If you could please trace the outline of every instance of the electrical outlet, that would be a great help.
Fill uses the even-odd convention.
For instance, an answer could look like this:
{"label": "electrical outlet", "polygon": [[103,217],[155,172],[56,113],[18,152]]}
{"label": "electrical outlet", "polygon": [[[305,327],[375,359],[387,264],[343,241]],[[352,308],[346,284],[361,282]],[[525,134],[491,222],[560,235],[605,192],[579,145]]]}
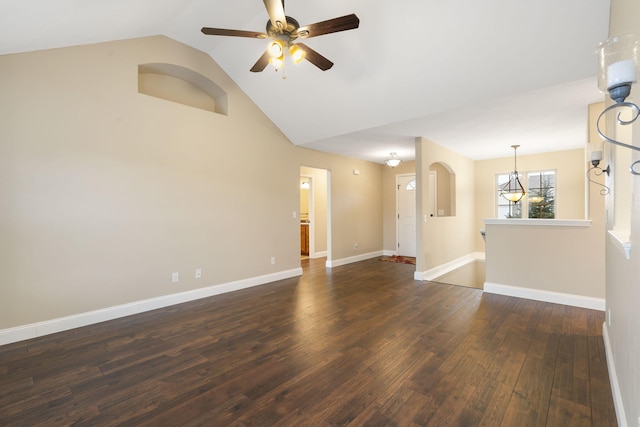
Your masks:
{"label": "electrical outlet", "polygon": [[276,257],[271,257],[271,265],[275,265],[276,263]]}
{"label": "electrical outlet", "polygon": [[179,282],[179,273],[177,272],[173,272],[172,275],[172,283],[176,283]]}
{"label": "electrical outlet", "polygon": [[199,268],[195,270],[195,278],[197,279],[201,279],[202,277],[202,270],[203,269]]}
{"label": "electrical outlet", "polygon": [[353,249],[354,251],[358,249],[358,245],[359,246],[357,242],[355,244],[354,242]]}

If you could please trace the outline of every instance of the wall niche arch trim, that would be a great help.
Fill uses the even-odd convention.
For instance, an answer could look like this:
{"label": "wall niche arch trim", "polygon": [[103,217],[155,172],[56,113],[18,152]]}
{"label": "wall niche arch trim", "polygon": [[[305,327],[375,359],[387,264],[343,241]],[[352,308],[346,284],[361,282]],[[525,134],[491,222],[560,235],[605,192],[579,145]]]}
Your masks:
{"label": "wall niche arch trim", "polygon": [[178,65],[165,63],[138,64],[138,92],[143,94],[224,115],[228,115],[227,94],[221,87],[208,78],[190,69]]}
{"label": "wall niche arch trim", "polygon": [[456,216],[456,175],[452,167],[446,163],[438,161],[433,163],[429,167],[429,172],[436,172],[437,180],[436,201],[437,217]]}

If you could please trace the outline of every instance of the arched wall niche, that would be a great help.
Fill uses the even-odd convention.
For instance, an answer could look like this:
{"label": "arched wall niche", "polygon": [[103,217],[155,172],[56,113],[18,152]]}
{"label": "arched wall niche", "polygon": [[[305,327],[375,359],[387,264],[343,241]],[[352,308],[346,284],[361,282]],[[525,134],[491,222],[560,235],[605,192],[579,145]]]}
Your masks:
{"label": "arched wall niche", "polygon": [[456,216],[456,175],[452,168],[444,162],[434,162],[429,167],[430,174],[435,174],[436,181],[435,185],[436,189],[436,198],[435,200],[437,217]]}
{"label": "arched wall niche", "polygon": [[175,64],[159,63],[148,63],[138,65],[138,92],[166,100],[224,115],[228,115],[227,94],[222,88],[208,78],[190,69]]}

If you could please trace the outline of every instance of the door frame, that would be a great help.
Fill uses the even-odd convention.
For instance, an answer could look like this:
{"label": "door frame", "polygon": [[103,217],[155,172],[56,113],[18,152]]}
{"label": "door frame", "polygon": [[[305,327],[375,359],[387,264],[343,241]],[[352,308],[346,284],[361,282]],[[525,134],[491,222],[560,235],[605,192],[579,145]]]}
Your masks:
{"label": "door frame", "polygon": [[315,182],[313,176],[300,173],[300,177],[307,179],[309,183],[309,187],[308,192],[309,227],[309,258],[315,258],[315,222],[314,199],[314,188]]}
{"label": "door frame", "polygon": [[[396,192],[395,190],[396,204],[395,222],[396,224],[395,228],[396,232],[396,235],[394,251],[395,255],[398,255],[399,241],[400,232],[399,209],[399,194],[400,186],[399,182],[401,177],[413,177],[417,184],[417,178],[416,173],[405,173],[403,174],[396,174],[395,184]],[[415,214],[416,228],[417,232],[417,211]],[[417,253],[417,243],[418,239],[416,234],[416,255]],[[418,190],[416,186],[416,193]]]}
{"label": "door frame", "polygon": [[[309,258],[313,259],[326,256],[326,260],[327,267],[331,267],[332,247],[332,241],[331,234],[332,230],[331,217],[331,169],[301,165],[300,168],[307,168],[319,171],[318,173],[326,174],[326,214],[326,243],[327,247],[326,252],[322,251],[318,252],[316,249],[316,216],[315,195],[318,190],[316,187],[318,184],[314,178],[312,172],[304,173],[300,169],[298,177],[308,179],[310,184],[309,193]],[[298,242],[298,250],[300,247],[300,242]]]}

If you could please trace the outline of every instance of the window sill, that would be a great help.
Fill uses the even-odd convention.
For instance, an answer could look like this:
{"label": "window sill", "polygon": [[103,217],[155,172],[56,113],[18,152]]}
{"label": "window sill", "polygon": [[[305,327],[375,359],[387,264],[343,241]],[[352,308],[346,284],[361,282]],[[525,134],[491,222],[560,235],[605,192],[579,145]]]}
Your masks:
{"label": "window sill", "polygon": [[591,220],[570,220],[548,219],[518,219],[515,218],[511,219],[484,219],[484,223],[488,225],[512,225],[535,226],[553,226],[576,227],[587,227],[591,225]]}
{"label": "window sill", "polygon": [[630,231],[626,230],[608,230],[608,234],[615,246],[619,249],[624,253],[627,260],[630,260],[631,242],[629,241]]}

